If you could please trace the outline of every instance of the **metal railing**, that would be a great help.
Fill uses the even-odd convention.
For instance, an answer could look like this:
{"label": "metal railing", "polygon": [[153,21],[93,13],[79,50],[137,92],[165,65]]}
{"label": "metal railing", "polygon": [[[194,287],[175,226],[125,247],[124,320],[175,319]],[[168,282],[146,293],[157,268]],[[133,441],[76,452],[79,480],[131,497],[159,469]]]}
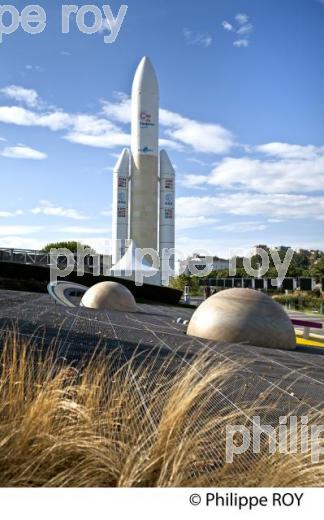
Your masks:
{"label": "metal railing", "polygon": [[[28,265],[33,265],[50,267],[51,263],[50,253],[42,251],[25,249],[9,248],[0,248],[0,262],[7,262]],[[90,273],[93,271],[93,267],[95,263],[92,256],[90,255],[84,258],[84,271]],[[100,258],[100,266],[104,266],[107,269],[111,268],[111,258],[106,255],[93,255]],[[61,269],[66,267],[67,260],[65,256],[63,256],[58,258],[58,267]],[[77,256],[75,254],[75,261],[77,260]],[[75,262],[75,263],[77,267],[77,262]]]}

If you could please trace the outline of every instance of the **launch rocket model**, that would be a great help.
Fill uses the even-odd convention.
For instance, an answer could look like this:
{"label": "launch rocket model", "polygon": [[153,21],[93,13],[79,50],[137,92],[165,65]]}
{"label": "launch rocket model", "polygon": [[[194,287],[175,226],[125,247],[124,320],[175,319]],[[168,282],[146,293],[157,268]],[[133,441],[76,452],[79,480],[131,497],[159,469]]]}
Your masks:
{"label": "launch rocket model", "polygon": [[131,150],[124,149],[116,164],[113,173],[113,265],[125,254],[127,241],[131,240],[135,243],[137,248],[152,248],[162,256],[163,249],[174,248],[175,220],[175,173],[166,151],[159,152],[159,88],[155,72],[149,59],[144,57],[137,68],[134,79],[132,89]]}

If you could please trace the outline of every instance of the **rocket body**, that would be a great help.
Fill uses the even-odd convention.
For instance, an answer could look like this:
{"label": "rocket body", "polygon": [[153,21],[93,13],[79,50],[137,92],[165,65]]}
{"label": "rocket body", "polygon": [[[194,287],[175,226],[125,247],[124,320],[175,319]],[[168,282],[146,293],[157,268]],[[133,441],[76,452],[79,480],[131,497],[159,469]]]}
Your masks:
{"label": "rocket body", "polygon": [[[138,248],[148,248],[153,249],[161,254],[163,248],[174,248],[174,193],[175,173],[167,154],[164,150],[159,153],[159,88],[157,79],[153,66],[148,58],[144,57],[137,68],[132,85],[131,142],[130,153],[124,150],[116,165],[114,172],[113,213],[113,264],[125,253],[121,250],[124,238],[132,240]],[[123,185],[127,176],[127,187]],[[123,206],[126,199],[126,208]]]}
{"label": "rocket body", "polygon": [[148,58],[143,58],[138,67],[134,78],[132,90],[132,116],[131,139],[131,153],[132,157],[131,178],[130,217],[130,236],[139,248],[150,248],[157,249],[158,233],[157,215],[158,207],[158,149],[159,127],[159,91],[157,79],[153,68]]}

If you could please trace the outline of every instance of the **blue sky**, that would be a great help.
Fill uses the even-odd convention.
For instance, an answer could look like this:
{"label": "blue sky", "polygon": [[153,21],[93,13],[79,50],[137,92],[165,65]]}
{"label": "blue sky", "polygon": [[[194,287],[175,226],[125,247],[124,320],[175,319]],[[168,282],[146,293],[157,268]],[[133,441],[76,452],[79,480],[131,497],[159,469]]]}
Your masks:
{"label": "blue sky", "polygon": [[[115,44],[105,44],[103,39],[108,30],[89,36],[80,33],[72,21],[70,34],[61,34],[61,2],[39,2],[47,12],[47,27],[41,35],[28,35],[21,30],[4,37],[0,47],[1,72],[0,77],[0,246],[38,248],[52,240],[79,239],[92,245],[100,252],[111,235],[112,168],[121,149],[129,143],[129,96],[133,74],[142,55],[150,56],[159,78],[161,103],[161,139],[175,165],[177,177],[177,248],[185,254],[201,247],[216,255],[229,256],[229,249],[247,248],[260,243],[324,249],[323,225],[324,221],[324,0],[206,0],[200,3],[192,0],[129,0],[127,13]],[[17,0],[14,5],[21,10],[29,3]],[[109,2],[116,15],[121,2]],[[103,2],[84,2],[102,7]]]}

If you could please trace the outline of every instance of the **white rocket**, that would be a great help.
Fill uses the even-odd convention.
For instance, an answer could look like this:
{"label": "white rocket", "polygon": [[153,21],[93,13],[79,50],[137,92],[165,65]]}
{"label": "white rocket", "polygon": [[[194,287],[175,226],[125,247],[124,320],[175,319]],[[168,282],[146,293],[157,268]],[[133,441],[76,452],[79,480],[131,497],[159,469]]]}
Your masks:
{"label": "white rocket", "polygon": [[155,72],[149,59],[144,57],[137,68],[133,82],[132,91],[131,150],[124,149],[118,160],[113,172],[113,227],[112,231],[113,245],[113,265],[125,254],[127,240],[132,240],[138,248],[150,248],[158,251],[162,258],[163,249],[174,248],[175,238],[175,173],[166,151],[159,152],[159,88]]}

